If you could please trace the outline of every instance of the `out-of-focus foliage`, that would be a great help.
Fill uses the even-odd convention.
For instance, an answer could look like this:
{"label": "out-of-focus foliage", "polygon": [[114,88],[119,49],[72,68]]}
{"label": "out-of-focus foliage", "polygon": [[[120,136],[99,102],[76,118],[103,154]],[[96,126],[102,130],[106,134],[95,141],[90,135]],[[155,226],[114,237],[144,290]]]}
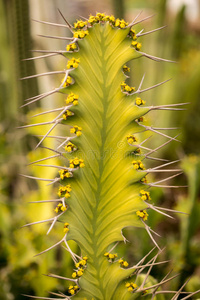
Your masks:
{"label": "out-of-focus foliage", "polygon": [[[59,248],[41,256],[33,257],[38,253],[49,247],[60,238],[51,235],[51,241],[45,236],[47,228],[45,224],[38,225],[28,228],[20,229],[23,224],[50,217],[53,208],[45,204],[27,204],[27,202],[48,199],[51,194],[51,188],[42,183],[38,193],[38,186],[31,181],[20,178],[18,173],[27,173],[23,167],[27,162],[24,153],[33,148],[36,143],[35,139],[29,138],[20,145],[21,140],[25,132],[15,131],[16,120],[24,118],[22,112],[17,113],[19,107],[24,99],[38,94],[37,80],[32,79],[23,83],[19,82],[17,78],[34,74],[35,68],[33,62],[23,62],[22,59],[32,55],[28,50],[32,48],[30,37],[29,3],[37,11],[37,0],[26,0],[12,1],[0,0],[0,41],[1,45],[0,58],[0,102],[1,106],[0,113],[1,120],[0,131],[0,162],[1,166],[0,181],[0,283],[0,300],[19,300],[24,299],[20,293],[43,295],[49,290],[62,290],[61,284],[57,280],[41,275],[51,272],[66,276],[71,272],[72,267],[68,268],[70,261],[69,256]],[[179,138],[183,144],[175,143],[166,146],[165,150],[160,151],[160,158],[176,159],[177,155],[182,159],[185,153],[189,156],[184,158],[182,165],[186,178],[180,178],[177,184],[183,185],[188,184],[189,189],[171,190],[152,190],[152,201],[159,206],[173,208],[188,213],[189,215],[176,214],[174,220],[162,216],[153,211],[149,215],[149,225],[163,237],[157,239],[159,244],[167,245],[167,249],[161,256],[173,261],[164,267],[152,269],[152,276],[161,279],[172,267],[182,275],[169,284],[169,288],[178,289],[189,276],[193,276],[186,288],[187,292],[199,289],[200,263],[199,220],[200,208],[199,204],[200,168],[199,152],[200,148],[200,108],[199,104],[200,90],[200,55],[199,46],[200,24],[193,20],[186,18],[187,6],[181,6],[178,13],[169,10],[167,0],[147,1],[135,0],[117,1],[123,5],[126,19],[130,21],[138,13],[143,10],[141,18],[156,12],[156,16],[147,22],[144,26],[146,31],[168,24],[168,28],[146,37],[145,46],[148,52],[179,62],[174,64],[153,63],[147,60],[140,61],[133,66],[137,71],[137,76],[130,79],[137,86],[145,70],[146,76],[143,87],[147,87],[158,82],[173,77],[172,81],[164,85],[161,93],[159,89],[148,92],[148,103],[160,104],[184,102],[190,102],[185,112],[164,112],[158,116],[152,113],[151,123],[164,127],[175,126],[181,127],[182,134]],[[46,11],[51,11],[51,15],[44,12],[40,6],[41,19],[52,22],[52,18],[58,19],[57,6],[61,9],[66,17],[73,21],[68,12],[82,10],[85,17],[91,12],[98,9],[96,1],[60,1],[40,0],[40,5],[46,5]],[[131,249],[126,253],[121,253],[121,256],[128,257],[129,261],[137,261],[152,248],[147,235],[145,231],[140,230],[137,234],[130,231],[126,232],[127,239],[134,242],[135,246],[134,253]],[[30,171],[32,176],[42,177],[41,173],[46,171],[32,167]],[[108,12],[114,12],[115,8],[111,9],[114,1],[107,2],[103,1],[101,5],[108,6]],[[29,153],[31,158],[37,159],[41,158],[41,152]],[[45,66],[45,70],[54,68],[49,61]],[[151,142],[158,146],[162,142],[152,138]],[[55,42],[51,48],[61,47]],[[33,32],[37,25],[32,23]],[[39,85],[43,86],[43,81],[39,81]],[[192,152],[197,155],[191,157]],[[43,19],[41,10],[45,16]],[[48,173],[42,175],[48,177]],[[62,23],[60,19],[56,21]]]}

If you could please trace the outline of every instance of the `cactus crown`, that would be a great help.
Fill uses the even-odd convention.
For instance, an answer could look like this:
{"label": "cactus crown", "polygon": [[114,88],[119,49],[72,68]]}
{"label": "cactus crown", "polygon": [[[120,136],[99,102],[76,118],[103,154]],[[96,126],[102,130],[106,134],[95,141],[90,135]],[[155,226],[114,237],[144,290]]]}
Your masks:
{"label": "cactus crown", "polygon": [[[25,105],[31,104],[51,94],[58,92],[65,94],[64,107],[55,110],[60,111],[57,117],[51,121],[34,125],[53,124],[49,131],[45,133],[38,146],[48,137],[56,126],[60,124],[66,124],[70,129],[70,135],[65,137],[56,149],[51,149],[56,155],[65,157],[65,166],[45,165],[58,168],[57,178],[50,180],[57,185],[57,194],[60,200],[54,210],[55,216],[51,219],[52,223],[49,229],[48,234],[59,219],[61,222],[57,225],[63,232],[63,239],[42,253],[64,242],[74,262],[74,270],[71,277],[66,279],[72,282],[68,287],[66,298],[94,300],[137,299],[149,293],[150,299],[164,299],[155,293],[161,284],[156,284],[148,273],[145,277],[140,274],[144,267],[152,268],[158,255],[144,265],[144,258],[136,265],[130,266],[128,262],[117,255],[114,251],[115,246],[120,242],[127,241],[123,234],[123,229],[127,227],[142,227],[146,229],[155,245],[159,248],[151,233],[151,230],[145,222],[148,217],[148,209],[155,209],[162,213],[162,211],[152,205],[149,187],[154,186],[162,186],[159,182],[149,183],[147,177],[148,173],[161,170],[160,168],[171,163],[164,164],[153,169],[146,169],[144,159],[151,158],[151,154],[159,148],[152,150],[144,146],[145,140],[141,141],[140,132],[149,130],[165,136],[168,140],[165,144],[175,139],[164,134],[156,128],[146,126],[143,116],[153,109],[174,109],[170,105],[160,106],[145,106],[147,101],[141,98],[142,88],[143,77],[139,88],[131,87],[126,83],[127,75],[130,69],[126,64],[131,60],[144,56],[157,61],[164,60],[141,52],[141,44],[138,40],[142,33],[136,33],[133,26],[139,22],[135,20],[129,24],[123,20],[99,13],[84,20],[79,20],[72,26],[67,22],[66,26],[72,31],[73,35],[65,51],[51,51],[51,53],[60,54],[67,58],[65,75],[59,88],[44,94],[31,98]],[[81,252],[80,256],[72,252],[68,244],[68,240],[74,240],[80,248]],[[48,157],[42,160],[47,160],[52,157]],[[151,298],[153,293],[155,297]]]}

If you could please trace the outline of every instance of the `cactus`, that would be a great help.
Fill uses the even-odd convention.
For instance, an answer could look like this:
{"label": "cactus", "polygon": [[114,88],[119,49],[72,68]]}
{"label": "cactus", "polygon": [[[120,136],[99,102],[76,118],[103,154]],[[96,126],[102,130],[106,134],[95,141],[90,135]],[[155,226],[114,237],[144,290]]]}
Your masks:
{"label": "cactus", "polygon": [[[67,280],[70,283],[67,288],[67,295],[53,293],[61,298],[68,299],[102,300],[139,299],[144,295],[148,299],[164,299],[165,293],[172,293],[175,300],[181,292],[161,292],[160,287],[169,280],[167,277],[160,282],[150,276],[150,272],[156,261],[158,254],[148,260],[150,253],[145,256],[140,262],[132,266],[122,257],[118,257],[114,249],[121,242],[127,242],[122,230],[127,227],[142,228],[146,229],[151,239],[160,252],[159,247],[153,236],[154,232],[146,223],[149,208],[166,215],[162,208],[155,207],[152,203],[149,188],[153,186],[162,187],[162,183],[180,174],[179,170],[161,169],[174,162],[160,163],[160,159],[151,156],[155,151],[176,139],[163,133],[163,128],[156,128],[145,125],[143,116],[153,110],[178,110],[183,103],[175,105],[153,106],[146,105],[146,101],[139,96],[144,92],[163,83],[142,90],[143,77],[138,88],[129,86],[126,82],[127,75],[130,70],[126,64],[131,60],[137,59],[143,56],[156,61],[168,61],[140,51],[142,46],[138,40],[140,36],[153,32],[135,32],[134,27],[139,22],[136,17],[130,24],[113,16],[98,13],[86,20],[79,20],[72,26],[66,20],[66,26],[73,34],[73,38],[59,37],[70,41],[65,51],[50,51],[41,57],[57,54],[63,55],[67,59],[66,70],[58,72],[65,74],[60,86],[52,91],[29,99],[23,106],[29,105],[57,92],[66,94],[64,106],[42,113],[58,112],[57,118],[46,122],[22,126],[26,127],[51,124],[51,128],[42,136],[37,148],[46,138],[51,137],[60,141],[56,149],[50,149],[54,155],[35,161],[35,165],[55,168],[58,172],[55,179],[27,177],[47,181],[56,185],[58,198],[49,202],[55,201],[54,217],[47,220],[35,222],[24,226],[50,221],[49,233],[55,225],[63,231],[63,238],[54,245],[39,254],[44,253],[63,243],[74,262],[74,268],[71,278],[65,278],[52,274],[48,276]],[[144,146],[146,140],[142,140],[142,131],[152,131],[167,138],[167,142],[155,149],[150,149]],[[152,172],[179,172],[154,183],[148,182],[147,175]],[[61,137],[50,134],[58,124],[67,125],[70,130],[70,135]],[[65,165],[42,164],[53,157],[64,157]],[[146,169],[144,161],[145,157],[159,161],[159,166],[151,169]],[[67,242],[71,240],[75,241],[81,250],[79,255],[73,252]],[[148,268],[146,275],[142,274],[144,268]]]}

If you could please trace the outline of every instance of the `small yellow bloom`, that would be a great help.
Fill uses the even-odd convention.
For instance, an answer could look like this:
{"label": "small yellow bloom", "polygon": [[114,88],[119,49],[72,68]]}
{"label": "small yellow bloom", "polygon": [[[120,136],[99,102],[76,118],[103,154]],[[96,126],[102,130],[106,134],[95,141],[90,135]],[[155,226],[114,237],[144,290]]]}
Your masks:
{"label": "small yellow bloom", "polygon": [[66,100],[66,102],[67,104],[72,103],[75,105],[78,105],[78,100],[79,96],[78,95],[73,93],[72,91],[68,96]]}
{"label": "small yellow bloom", "polygon": [[70,129],[71,134],[72,133],[74,133],[78,136],[81,136],[82,132],[81,133],[82,129],[82,128],[78,126],[75,125],[75,126]]}
{"label": "small yellow bloom", "polygon": [[73,51],[77,49],[77,45],[74,43],[70,44],[69,43],[66,47],[66,50],[69,51]]}
{"label": "small yellow bloom", "polygon": [[140,192],[140,196],[143,201],[151,200],[150,193],[146,191],[142,190]]}
{"label": "small yellow bloom", "polygon": [[72,278],[76,278],[77,277],[77,273],[75,272],[72,273]]}
{"label": "small yellow bloom", "polygon": [[123,71],[126,72],[130,72],[130,68],[126,65],[123,66]]}
{"label": "small yellow bloom", "polygon": [[75,294],[75,291],[72,289],[70,289],[69,292],[72,296],[73,295]]}
{"label": "small yellow bloom", "polygon": [[63,119],[66,120],[68,120],[66,119],[74,114],[71,112],[71,111],[67,110],[63,115]]}
{"label": "small yellow bloom", "polygon": [[78,20],[75,24],[74,22],[74,28],[82,29],[83,28],[87,25],[87,21]]}
{"label": "small yellow bloom", "polygon": [[133,144],[133,143],[138,141],[138,139],[133,135],[129,135],[131,136],[127,136],[127,140],[129,144]]}
{"label": "small yellow bloom", "polygon": [[69,230],[68,226],[69,228],[69,223],[65,223],[64,226],[64,231],[63,229],[64,233],[67,233]]}
{"label": "small yellow bloom", "polygon": [[125,285],[129,292],[131,292],[138,287],[136,284],[131,282],[132,283],[126,283]]}
{"label": "small yellow bloom", "polygon": [[121,28],[121,29],[126,27],[128,24],[128,23],[123,20],[125,19],[121,19],[121,21],[118,17],[115,22],[115,26]]}
{"label": "small yellow bloom", "polygon": [[130,92],[135,91],[135,87],[131,87],[129,86],[124,82],[122,82],[121,87],[122,91],[125,92],[132,93]]}
{"label": "small yellow bloom", "polygon": [[124,267],[128,267],[129,265],[127,261],[124,261],[122,265]]}
{"label": "small yellow bloom", "polygon": [[148,219],[148,215],[146,211],[147,210],[140,210],[142,211],[138,211],[137,210],[136,215],[141,218],[145,221]]}
{"label": "small yellow bloom", "polygon": [[65,185],[67,186],[60,186],[58,192],[58,196],[60,197],[64,197],[69,198],[70,196],[70,194],[69,194],[71,191],[71,186],[69,185]]}
{"label": "small yellow bloom", "polygon": [[138,51],[140,51],[142,46],[142,44],[137,42],[138,41],[134,41],[130,44]]}
{"label": "small yellow bloom", "polygon": [[85,36],[89,34],[88,30],[76,30],[78,31],[74,32],[74,38],[78,38],[81,39],[85,37]]}
{"label": "small yellow bloom", "polygon": [[63,87],[67,87],[72,83],[72,79],[69,75],[64,83],[64,79],[62,80],[63,86]]}
{"label": "small yellow bloom", "polygon": [[76,147],[73,143],[69,142],[68,143],[65,147],[64,149],[66,150],[64,151],[71,152],[76,149]]}
{"label": "small yellow bloom", "polygon": [[135,101],[135,102],[137,106],[143,105],[147,102],[143,100],[139,97],[137,97]]}
{"label": "small yellow bloom", "polygon": [[83,168],[85,166],[84,163],[83,159],[80,159],[76,157],[76,158],[70,160],[70,168],[79,167]]}
{"label": "small yellow bloom", "polygon": [[77,68],[80,62],[80,59],[77,59],[73,58],[69,60],[67,64],[67,69],[73,68]]}
{"label": "small yellow bloom", "polygon": [[77,270],[77,276],[80,277],[83,275],[83,271],[79,270],[78,272]]}
{"label": "small yellow bloom", "polygon": [[141,160],[133,160],[132,163],[135,170],[145,170],[143,163],[142,164]]}
{"label": "small yellow bloom", "polygon": [[129,35],[133,40],[137,40],[137,38],[135,30],[131,29],[129,33]]}

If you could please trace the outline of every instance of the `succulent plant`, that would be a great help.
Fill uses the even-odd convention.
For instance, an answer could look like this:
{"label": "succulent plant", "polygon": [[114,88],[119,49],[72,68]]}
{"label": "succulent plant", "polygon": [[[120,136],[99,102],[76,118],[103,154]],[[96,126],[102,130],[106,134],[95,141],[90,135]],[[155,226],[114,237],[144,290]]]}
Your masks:
{"label": "succulent plant", "polygon": [[[152,209],[167,216],[165,209],[154,206],[149,192],[150,187],[166,187],[161,183],[180,174],[178,169],[173,170],[164,168],[175,162],[167,162],[150,155],[177,138],[166,135],[162,130],[168,128],[156,128],[146,125],[143,116],[153,110],[179,110],[183,103],[158,106],[148,106],[140,94],[165,82],[142,90],[143,77],[138,88],[129,86],[126,81],[130,68],[126,65],[129,61],[144,57],[158,61],[168,61],[140,51],[142,46],[138,39],[144,35],[151,33],[162,28],[143,33],[135,31],[134,26],[147,18],[138,21],[138,16],[129,24],[123,20],[100,13],[86,19],[77,21],[73,26],[68,23],[65,18],[66,26],[73,34],[72,38],[62,37],[70,41],[65,51],[40,51],[47,53],[41,57],[57,54],[66,57],[66,69],[56,73],[65,73],[64,77],[60,86],[49,92],[27,99],[26,106],[36,102],[54,93],[62,93],[65,97],[64,106],[42,113],[58,112],[57,117],[50,121],[22,127],[52,124],[51,128],[42,137],[37,147],[47,138],[51,137],[60,141],[58,146],[51,150],[55,155],[32,162],[39,166],[52,167],[58,170],[57,177],[53,179],[34,178],[49,181],[56,186],[58,198],[55,199],[55,216],[47,220],[31,223],[52,222],[48,232],[52,230],[55,224],[60,221],[57,225],[63,232],[63,238],[54,245],[40,253],[44,253],[63,243],[74,262],[74,268],[71,278],[63,278],[70,282],[67,289],[67,295],[58,292],[56,299],[75,299],[100,300],[139,299],[144,296],[148,299],[166,299],[164,295],[169,294],[173,295],[171,299],[176,299],[181,292],[163,291],[159,288],[173,278],[165,278],[160,282],[149,275],[153,266],[161,263],[156,263],[157,257],[161,250],[153,237],[154,232],[145,222],[148,218],[148,210]],[[131,266],[123,257],[118,257],[114,250],[118,243],[127,241],[122,230],[127,227],[145,228],[159,253],[148,259],[150,252],[136,264]],[[141,140],[143,131],[151,131],[166,138],[168,141],[153,150],[143,146],[147,139]],[[175,172],[175,174],[155,182],[148,182],[147,174],[157,172]],[[61,137],[50,135],[54,128],[60,124],[66,124],[66,128],[70,128],[70,135]],[[41,162],[60,156],[65,160],[65,165],[40,164]],[[147,169],[143,160],[147,158],[158,161],[158,167]],[[71,240],[75,241],[81,250],[79,254],[74,253],[67,242]],[[59,275],[50,274],[53,278],[61,278]]]}

